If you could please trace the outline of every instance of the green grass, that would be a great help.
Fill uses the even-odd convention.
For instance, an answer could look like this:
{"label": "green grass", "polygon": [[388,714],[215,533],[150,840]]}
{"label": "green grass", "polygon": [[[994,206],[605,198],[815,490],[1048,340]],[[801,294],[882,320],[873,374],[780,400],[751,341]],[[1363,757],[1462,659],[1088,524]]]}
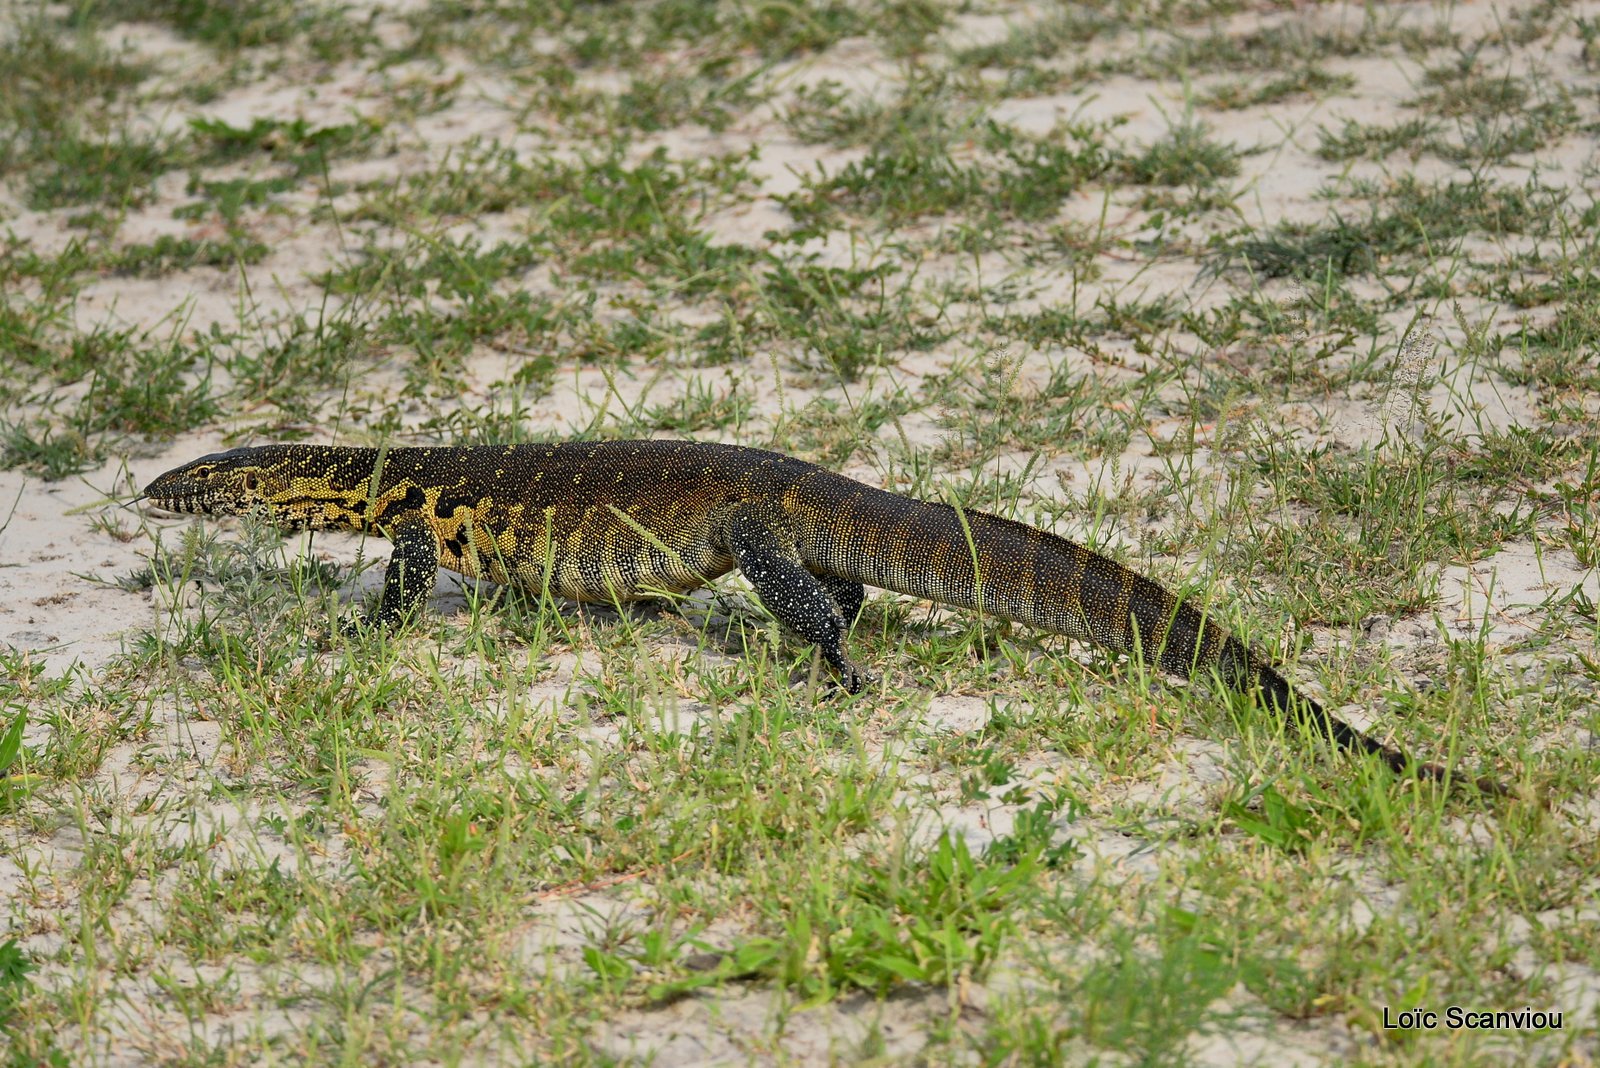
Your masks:
{"label": "green grass", "polygon": [[[1584,1063],[1596,1040],[1594,918],[1599,566],[1600,218],[1583,165],[1600,77],[1593,21],[1556,2],[1517,0],[1488,20],[1465,8],[1311,11],[1219,1],[1042,9],[936,0],[405,5],[142,0],[0,14],[0,576],[11,582],[0,651],[0,1064],[485,1063],[1191,1064],[1208,1059],[1376,1064]],[[218,445],[279,440],[476,444],[655,435],[776,447],[884,486],[1050,528],[1183,591],[1278,661],[1303,691],[1414,754],[1509,781],[1523,796],[1502,803],[1388,773],[1238,699],[1064,639],[883,594],[869,599],[849,646],[878,679],[860,696],[839,694],[812,650],[781,632],[739,578],[669,603],[611,609],[445,578],[424,616],[402,632],[341,636],[337,622],[375,598],[389,546],[380,538],[282,536],[254,520],[170,522],[118,507],[142,478]],[[1562,1031],[1389,1031],[1383,1013],[1450,1006],[1565,1010]],[[1380,68],[1408,88],[1366,120]]]}

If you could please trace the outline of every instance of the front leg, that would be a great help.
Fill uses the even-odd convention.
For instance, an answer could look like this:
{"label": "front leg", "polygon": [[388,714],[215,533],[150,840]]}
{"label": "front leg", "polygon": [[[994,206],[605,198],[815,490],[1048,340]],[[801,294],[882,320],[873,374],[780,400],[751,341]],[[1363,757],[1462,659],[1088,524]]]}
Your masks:
{"label": "front leg", "polygon": [[[383,629],[398,626],[418,614],[434,584],[439,565],[439,545],[433,529],[419,518],[395,526],[388,533],[393,543],[393,551],[385,572],[384,583],[378,607],[363,620],[366,625]],[[341,629],[347,634],[353,633],[359,624],[352,618]]]}

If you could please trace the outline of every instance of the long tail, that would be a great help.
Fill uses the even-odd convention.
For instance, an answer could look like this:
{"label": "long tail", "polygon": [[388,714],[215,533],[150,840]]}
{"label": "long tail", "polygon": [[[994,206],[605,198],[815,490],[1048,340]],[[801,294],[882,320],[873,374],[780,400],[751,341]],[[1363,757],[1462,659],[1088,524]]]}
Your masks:
{"label": "long tail", "polygon": [[1442,782],[1468,781],[1481,793],[1493,796],[1512,796],[1513,792],[1507,785],[1491,777],[1465,777],[1438,763],[1417,761],[1400,749],[1386,745],[1358,731],[1328,712],[1314,700],[1296,693],[1274,667],[1255,658],[1237,638],[1229,634],[1224,641],[1240,652],[1251,665],[1244,684],[1230,683],[1237,689],[1249,689],[1252,685],[1257,686],[1269,706],[1284,716],[1296,716],[1324,731],[1340,746],[1377,755],[1393,770],[1401,772],[1412,766],[1420,776]]}
{"label": "long tail", "polygon": [[[1266,658],[1257,655],[1189,602],[1182,601],[1158,583],[1076,543],[1026,525],[981,512],[872,491],[832,503],[815,539],[816,563],[848,579],[1013,620],[1036,628],[1090,640],[1120,653],[1139,653],[1171,674],[1185,679],[1214,673],[1228,688],[1244,693],[1258,692],[1268,707],[1287,718],[1296,718],[1345,748],[1375,754],[1396,772],[1411,768],[1435,780],[1463,779],[1439,764],[1415,761],[1401,750],[1369,738],[1297,692]],[[1507,795],[1510,789],[1491,778],[1471,780],[1484,794]]]}

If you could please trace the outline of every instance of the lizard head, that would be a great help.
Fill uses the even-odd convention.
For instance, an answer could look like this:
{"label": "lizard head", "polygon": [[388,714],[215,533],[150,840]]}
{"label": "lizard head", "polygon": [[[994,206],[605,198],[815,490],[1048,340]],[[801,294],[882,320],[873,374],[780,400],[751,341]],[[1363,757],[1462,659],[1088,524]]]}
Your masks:
{"label": "lizard head", "polygon": [[[220,515],[258,513],[277,526],[296,529],[347,526],[357,519],[366,495],[366,482],[361,473],[341,470],[346,465],[316,446],[271,445],[242,448],[203,456],[156,477],[141,494],[154,509],[170,513]],[[370,461],[364,474],[371,474]]]}
{"label": "lizard head", "polygon": [[142,497],[160,511],[190,514],[235,515],[259,509],[272,513],[275,502],[283,499],[289,490],[288,481],[270,455],[263,455],[273,447],[260,448],[242,448],[201,457],[160,475],[145,488]]}

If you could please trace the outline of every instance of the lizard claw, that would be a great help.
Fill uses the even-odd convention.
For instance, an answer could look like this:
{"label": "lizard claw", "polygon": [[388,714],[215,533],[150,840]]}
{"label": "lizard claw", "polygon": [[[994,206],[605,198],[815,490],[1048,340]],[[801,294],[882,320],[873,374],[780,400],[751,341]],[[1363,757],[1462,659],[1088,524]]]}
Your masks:
{"label": "lizard claw", "polygon": [[852,661],[846,660],[838,666],[839,674],[839,684],[844,690],[853,695],[858,694],[869,684],[877,681],[877,676],[858,667]]}
{"label": "lizard claw", "polygon": [[348,639],[358,638],[377,630],[385,629],[383,624],[371,615],[359,612],[355,612],[341,619],[336,628],[337,633],[341,636]]}

